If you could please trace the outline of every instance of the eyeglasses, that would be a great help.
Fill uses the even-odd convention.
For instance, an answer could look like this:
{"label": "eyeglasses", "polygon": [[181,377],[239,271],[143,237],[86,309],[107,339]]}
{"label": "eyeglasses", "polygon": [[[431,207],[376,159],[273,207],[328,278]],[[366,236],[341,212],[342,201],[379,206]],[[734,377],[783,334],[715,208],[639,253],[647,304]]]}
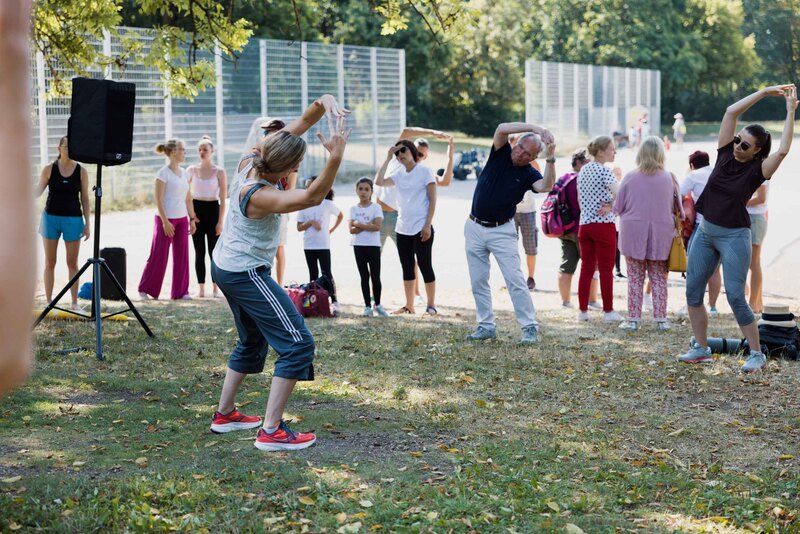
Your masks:
{"label": "eyeglasses", "polygon": [[404,154],[408,150],[407,147],[402,147],[395,151],[395,155]]}
{"label": "eyeglasses", "polygon": [[742,140],[742,138],[738,135],[737,135],[733,137],[734,144],[739,145],[742,150],[745,151],[749,150],[752,146],[747,142]]}

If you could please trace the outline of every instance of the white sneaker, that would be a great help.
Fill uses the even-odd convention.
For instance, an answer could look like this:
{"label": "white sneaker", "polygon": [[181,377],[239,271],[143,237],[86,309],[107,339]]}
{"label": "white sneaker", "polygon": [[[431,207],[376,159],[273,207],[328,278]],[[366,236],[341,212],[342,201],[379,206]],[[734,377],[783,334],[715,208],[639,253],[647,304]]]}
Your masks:
{"label": "white sneaker", "polygon": [[688,310],[686,305],[683,305],[676,313],[677,315],[681,317],[685,317],[688,316]]}
{"label": "white sneaker", "polygon": [[598,311],[603,311],[603,305],[596,301],[593,301],[588,303],[588,308],[589,310]]}
{"label": "white sneaker", "polygon": [[375,312],[381,317],[388,317],[389,315],[388,313],[383,306],[384,305],[376,305],[375,308]]}
{"label": "white sneaker", "polygon": [[637,331],[639,328],[639,321],[629,320],[621,323],[618,328],[624,331]]}
{"label": "white sneaker", "polygon": [[603,316],[603,320],[608,323],[617,322],[623,321],[624,319],[617,311],[613,310],[609,312],[605,312]]}
{"label": "white sneaker", "polygon": [[667,331],[671,329],[671,325],[666,321],[660,321],[656,322],[656,329],[659,331]]}
{"label": "white sneaker", "polygon": [[333,302],[331,306],[331,311],[334,315],[338,315],[338,314],[340,310],[340,306],[338,302]]}
{"label": "white sneaker", "polygon": [[653,309],[653,305],[652,296],[649,294],[645,294],[643,298],[643,305],[642,307],[643,311],[652,311]]}
{"label": "white sneaker", "polygon": [[150,300],[152,299],[149,294],[148,294],[144,292],[139,292],[139,297],[143,300]]}
{"label": "white sneaker", "polygon": [[574,307],[572,303],[570,302],[562,302],[561,307],[564,309],[573,309]]}
{"label": "white sneaker", "polygon": [[588,322],[590,318],[588,312],[584,312],[582,311],[577,313],[577,320],[583,322]]}
{"label": "white sneaker", "polygon": [[718,317],[719,313],[716,307],[710,307],[708,312],[708,316],[711,317]]}
{"label": "white sneaker", "polygon": [[363,311],[362,316],[367,317],[371,317],[373,316],[373,312],[372,308],[368,307],[365,307]]}
{"label": "white sneaker", "polygon": [[422,296],[421,295],[417,295],[415,298],[415,306],[419,306],[421,307],[425,305],[426,303]]}

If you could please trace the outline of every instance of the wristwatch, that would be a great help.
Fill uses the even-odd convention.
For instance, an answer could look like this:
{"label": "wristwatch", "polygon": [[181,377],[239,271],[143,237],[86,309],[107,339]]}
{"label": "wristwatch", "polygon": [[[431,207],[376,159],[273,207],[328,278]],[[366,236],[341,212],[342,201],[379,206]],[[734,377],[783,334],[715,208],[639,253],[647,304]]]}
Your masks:
{"label": "wristwatch", "polygon": [[554,163],[556,162],[556,158],[554,157],[549,157],[548,159],[547,157],[545,161],[548,163]]}

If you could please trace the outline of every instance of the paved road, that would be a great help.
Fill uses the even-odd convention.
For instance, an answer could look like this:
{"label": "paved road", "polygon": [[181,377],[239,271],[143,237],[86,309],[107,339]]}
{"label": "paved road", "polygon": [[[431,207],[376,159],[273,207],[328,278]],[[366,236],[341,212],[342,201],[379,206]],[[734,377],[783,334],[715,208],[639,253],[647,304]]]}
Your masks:
{"label": "paved road", "polygon": [[[785,302],[797,309],[800,290],[800,235],[798,221],[800,213],[800,148],[796,146],[774,178],[769,200],[769,231],[763,248],[763,262],[765,273],[765,300]],[[445,313],[454,308],[473,308],[464,249],[463,226],[469,211],[475,181],[455,182],[448,188],[440,188],[435,221],[434,267],[437,275],[437,306]],[[137,284],[149,252],[154,210],[103,214],[101,247],[121,246],[127,250],[128,293],[132,296],[137,295]],[[332,269],[338,285],[341,301],[352,311],[359,311],[361,304],[359,280],[345,224],[332,235]],[[560,245],[558,240],[541,237],[536,270],[537,290],[534,294],[534,302],[539,309],[554,309],[559,307],[556,273],[560,262]],[[383,257],[382,277],[387,308],[399,307],[403,303],[400,265],[393,244],[389,241]],[[307,273],[302,247],[302,236],[295,229],[294,218],[291,223],[287,251],[287,281],[306,281]],[[714,156],[715,146],[711,143],[687,143],[681,151],[672,150],[668,154],[668,168],[680,178],[686,174],[688,154],[697,149],[708,150]],[[497,309],[511,309],[510,301],[497,267],[493,264],[491,281]],[[336,204],[347,214],[350,206],[356,203],[353,184],[344,184],[336,187]],[[676,309],[682,305],[682,279],[674,273],[671,277],[670,308]],[[616,162],[626,172],[635,167],[633,150],[621,149]],[[621,310],[627,309],[625,283],[615,283],[616,307]],[[61,287],[67,280],[63,259],[56,271],[57,287]],[[559,175],[568,170],[569,161],[561,157],[556,164]],[[81,262],[90,255],[92,248],[85,243],[81,252]],[[721,311],[728,310],[727,303],[721,301]],[[192,266],[192,293],[196,293]],[[170,283],[169,267],[164,288]],[[169,292],[166,288],[162,294],[168,296]]]}

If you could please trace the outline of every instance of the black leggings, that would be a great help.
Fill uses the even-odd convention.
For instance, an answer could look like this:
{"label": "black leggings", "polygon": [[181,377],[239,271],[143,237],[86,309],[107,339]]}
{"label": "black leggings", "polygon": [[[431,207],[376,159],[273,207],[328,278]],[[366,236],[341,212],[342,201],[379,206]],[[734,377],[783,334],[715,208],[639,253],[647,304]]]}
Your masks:
{"label": "black leggings", "polygon": [[435,276],[432,265],[432,247],[435,233],[432,227],[430,239],[424,242],[421,239],[421,232],[413,235],[396,234],[396,242],[403,273],[403,281],[415,280],[415,256],[416,258],[416,264],[419,268],[425,283],[431,283],[435,281]]}
{"label": "black leggings", "polygon": [[[216,232],[216,227],[219,220],[220,210],[220,206],[218,201],[206,201],[193,199],[193,203],[195,214],[199,221],[196,225],[196,232],[192,235],[192,239],[195,251],[195,267],[197,279],[199,284],[204,284],[206,275],[205,257],[206,251],[206,240],[208,244],[208,254],[210,259],[213,259],[212,254],[218,239]],[[214,281],[212,274],[212,282]]]}
{"label": "black leggings", "polygon": [[[304,251],[309,273],[310,280],[315,281],[320,275],[320,269],[322,274],[328,277],[331,282],[335,286],[333,277],[331,271],[331,255],[329,249],[305,249]],[[333,302],[337,301],[334,288],[334,292],[330,295]]]}
{"label": "black leggings", "polygon": [[366,307],[371,307],[370,294],[370,280],[371,278],[374,295],[375,306],[380,305],[382,288],[380,277],[381,263],[381,246],[354,246],[353,248],[360,277],[362,294]]}

